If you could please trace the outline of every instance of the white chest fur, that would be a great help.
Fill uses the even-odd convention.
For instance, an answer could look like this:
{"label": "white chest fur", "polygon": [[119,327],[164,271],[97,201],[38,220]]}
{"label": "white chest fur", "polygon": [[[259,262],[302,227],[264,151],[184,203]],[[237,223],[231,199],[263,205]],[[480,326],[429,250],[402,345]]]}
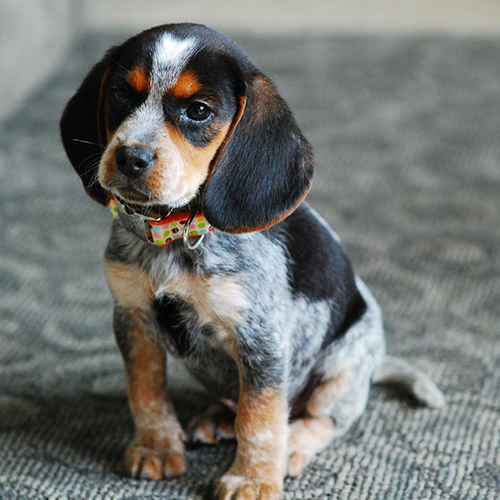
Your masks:
{"label": "white chest fur", "polygon": [[232,351],[234,348],[235,330],[242,320],[248,305],[247,297],[239,275],[212,276],[208,277],[182,270],[177,265],[171,265],[162,271],[157,280],[157,288],[154,295],[157,299],[167,294],[182,300],[197,314],[199,323],[204,326],[209,324],[213,329],[215,334],[213,340]]}

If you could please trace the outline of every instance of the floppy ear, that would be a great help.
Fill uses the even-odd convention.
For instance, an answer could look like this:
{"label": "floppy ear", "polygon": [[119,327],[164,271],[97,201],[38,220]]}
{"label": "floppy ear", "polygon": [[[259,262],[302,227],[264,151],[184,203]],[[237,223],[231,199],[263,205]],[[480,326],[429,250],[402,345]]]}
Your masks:
{"label": "floppy ear", "polygon": [[235,120],[239,119],[208,181],[203,198],[203,210],[206,218],[213,226],[225,232],[240,233],[255,231],[271,226],[288,216],[301,202],[309,191],[313,174],[312,150],[300,131],[288,106],[278,94],[272,83],[263,75],[259,73],[254,75],[242,87],[240,98],[240,108]]}
{"label": "floppy ear", "polygon": [[67,155],[72,165],[78,174],[88,195],[100,204],[107,205],[107,193],[98,182],[97,177],[99,162],[106,146],[106,137],[104,123],[102,99],[109,73],[109,52],[106,58],[93,67],[75,94],[68,103],[64,111],[60,124],[61,137]]}

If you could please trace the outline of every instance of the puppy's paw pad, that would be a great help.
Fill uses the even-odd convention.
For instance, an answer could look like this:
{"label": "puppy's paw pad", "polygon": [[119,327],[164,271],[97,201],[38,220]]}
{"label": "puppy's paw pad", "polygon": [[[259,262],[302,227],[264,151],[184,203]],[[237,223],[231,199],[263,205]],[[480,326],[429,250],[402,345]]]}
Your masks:
{"label": "puppy's paw pad", "polygon": [[229,410],[221,405],[216,404],[211,406],[199,415],[193,418],[189,423],[187,428],[187,432],[192,442],[197,442],[207,444],[215,444],[221,440],[235,439],[234,422],[234,414]]}
{"label": "puppy's paw pad", "polygon": [[127,450],[126,455],[126,468],[130,476],[137,479],[160,480],[166,477],[173,477],[181,475],[185,471],[184,456],[183,449],[158,449],[141,446],[136,444],[131,444]]}
{"label": "puppy's paw pad", "polygon": [[217,500],[279,500],[280,498],[282,489],[280,485],[272,482],[267,482],[262,480],[227,474],[220,479],[216,489],[216,496]]}

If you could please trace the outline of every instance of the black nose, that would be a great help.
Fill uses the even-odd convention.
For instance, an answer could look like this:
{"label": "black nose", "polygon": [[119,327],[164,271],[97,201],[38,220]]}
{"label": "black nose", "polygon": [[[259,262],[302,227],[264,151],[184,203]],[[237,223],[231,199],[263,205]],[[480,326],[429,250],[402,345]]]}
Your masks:
{"label": "black nose", "polygon": [[120,172],[121,172],[126,176],[132,178],[136,178],[140,176],[151,167],[154,161],[154,153],[145,147],[135,146],[120,146],[116,152],[115,158],[116,164]]}

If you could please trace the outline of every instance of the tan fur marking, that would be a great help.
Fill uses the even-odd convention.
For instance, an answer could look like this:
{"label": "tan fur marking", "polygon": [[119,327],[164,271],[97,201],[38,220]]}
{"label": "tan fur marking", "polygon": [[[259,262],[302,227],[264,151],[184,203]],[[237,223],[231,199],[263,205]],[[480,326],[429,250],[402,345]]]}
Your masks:
{"label": "tan fur marking", "polygon": [[105,187],[110,185],[117,174],[117,170],[116,166],[113,162],[107,161],[103,163],[102,168],[100,168],[99,173],[99,182]]}
{"label": "tan fur marking", "polygon": [[[187,193],[189,198],[193,197],[207,177],[211,162],[219,147],[222,142],[230,124],[223,124],[211,142],[206,147],[197,147],[192,145],[178,130],[173,124],[167,124],[165,132],[169,138],[169,142],[165,141],[165,145],[160,145],[158,152],[158,161],[149,174],[147,180],[148,184],[153,195],[161,197],[161,193],[164,188],[164,177],[162,169],[168,168],[168,161],[162,162],[162,157],[168,160],[169,155],[173,154],[180,157],[184,166],[184,171],[181,178],[182,190]],[[175,151],[170,151],[173,147]]]}
{"label": "tan fur marking", "polygon": [[151,92],[151,82],[149,77],[145,69],[141,66],[137,66],[129,72],[127,76],[127,80],[134,89],[139,92]]}
{"label": "tan fur marking", "polygon": [[108,145],[112,140],[114,136],[114,133],[110,132],[112,131],[107,130],[106,133],[107,141]]}
{"label": "tan fur marking", "polygon": [[108,284],[119,305],[126,309],[147,309],[157,287],[153,279],[148,275],[137,267],[113,261],[105,261],[105,273]]}
{"label": "tan fur marking", "polygon": [[[270,102],[279,102],[276,91],[270,81],[263,75],[257,75],[251,83],[252,91],[256,94],[262,97],[265,101]],[[261,121],[266,120],[269,112],[267,108],[263,106],[254,106],[253,114],[252,119],[257,121]]]}
{"label": "tan fur marking", "polygon": [[261,498],[257,495],[266,491],[266,498],[278,499],[282,490],[286,455],[286,448],[288,433],[288,408],[285,394],[268,389],[257,392],[249,390],[241,383],[237,415],[235,423],[235,428],[238,444],[236,458],[228,472],[222,477],[217,489],[219,498],[234,498],[230,496],[240,490],[236,498]]}
{"label": "tan fur marking", "polygon": [[139,312],[129,314],[129,321],[131,325],[129,336],[129,341],[132,346],[132,350],[129,361],[126,367],[127,385],[132,413],[134,414],[137,427],[141,429],[147,438],[151,433],[151,429],[156,429],[163,419],[158,417],[163,417],[165,403],[166,377],[165,363],[166,359],[164,349],[151,339],[150,335],[145,332],[142,326],[142,320]]}
{"label": "tan fur marking", "polygon": [[195,94],[201,89],[201,85],[195,73],[191,70],[187,70],[181,74],[174,85],[166,91],[171,93],[174,97],[182,99],[183,98],[188,98]]}
{"label": "tan fur marking", "polygon": [[106,188],[110,186],[113,182],[118,172],[117,166],[115,160],[116,152],[120,145],[119,141],[112,142],[114,137],[115,133],[108,130],[107,132],[108,144],[105,155],[101,159],[101,164],[99,168],[99,181],[102,186]]}
{"label": "tan fur marking", "polygon": [[344,395],[349,388],[351,383],[351,376],[350,372],[346,371],[341,373],[337,376],[324,382],[317,386],[307,403],[306,408],[309,414],[314,417],[329,417],[332,405]]}
{"label": "tan fur marking", "polygon": [[[273,449],[277,446],[281,437],[286,436],[287,432],[287,426],[283,425],[287,420],[287,402],[285,396],[270,389],[265,389],[259,392],[249,391],[243,387],[240,392],[240,396],[238,404],[238,411],[235,426],[238,437],[239,447],[244,448],[256,448],[274,455]],[[266,463],[270,457],[262,457]]]}
{"label": "tan fur marking", "polygon": [[208,175],[209,179],[223,154],[228,143],[241,119],[246,108],[246,96],[241,96],[240,99],[238,110],[232,121],[228,126],[227,132],[211,162]]}
{"label": "tan fur marking", "polygon": [[306,408],[309,417],[297,419],[290,426],[290,434],[288,448],[289,455],[288,466],[288,473],[292,476],[298,476],[316,454],[328,446],[339,433],[331,417],[332,406],[345,395],[351,384],[351,372],[347,370],[338,375],[317,385],[307,401]]}
{"label": "tan fur marking", "polygon": [[288,450],[289,454],[288,467],[288,474],[292,476],[298,476],[316,454],[328,446],[337,435],[336,428],[331,418],[327,417],[321,418],[306,418],[297,420],[291,424]]}

